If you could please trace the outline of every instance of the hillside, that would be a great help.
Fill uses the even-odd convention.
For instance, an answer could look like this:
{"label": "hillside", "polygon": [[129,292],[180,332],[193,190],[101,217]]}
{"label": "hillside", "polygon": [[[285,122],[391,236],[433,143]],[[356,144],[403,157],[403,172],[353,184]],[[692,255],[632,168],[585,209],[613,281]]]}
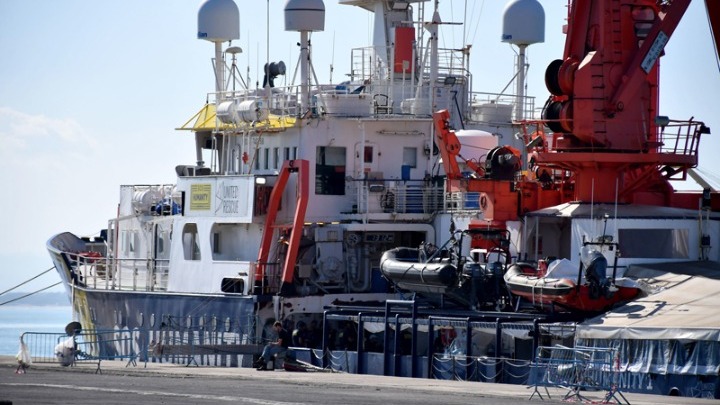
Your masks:
{"label": "hillside", "polygon": [[25,292],[10,292],[0,296],[0,305],[10,305],[53,306],[66,306],[70,305],[70,301],[64,292],[50,292],[40,293],[12,302],[8,302],[28,294]]}

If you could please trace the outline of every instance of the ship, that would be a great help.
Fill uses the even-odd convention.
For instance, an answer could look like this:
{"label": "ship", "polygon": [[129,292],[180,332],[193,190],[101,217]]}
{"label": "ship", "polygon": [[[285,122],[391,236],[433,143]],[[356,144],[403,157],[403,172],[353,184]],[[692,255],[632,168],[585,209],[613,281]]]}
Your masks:
{"label": "ship", "polygon": [[[72,302],[76,320],[87,330],[151,331],[138,345],[168,341],[169,330],[221,329],[238,344],[261,342],[275,319],[281,319],[291,324],[321,322],[323,311],[330,305],[359,303],[381,306],[388,300],[402,297],[382,276],[378,262],[383,252],[397,246],[435,243],[446,236],[452,221],[459,223],[477,214],[475,202],[444,193],[442,168],[433,135],[432,110],[450,109],[453,125],[467,128],[459,134],[475,147],[493,149],[500,138],[513,139],[513,116],[520,107],[526,115],[534,111],[534,98],[472,91],[468,49],[442,49],[439,39],[440,19],[437,2],[342,0],[338,7],[360,7],[375,16],[373,45],[351,50],[352,65],[348,80],[338,84],[318,84],[312,61],[311,33],[324,31],[325,4],[318,0],[289,1],[284,8],[285,30],[298,33],[300,54],[289,86],[279,86],[282,77],[291,75],[284,61],[268,61],[263,68],[263,85],[250,88],[239,71],[237,57],[242,50],[232,42],[239,38],[239,8],[231,0],[211,0],[200,5],[196,38],[213,44],[214,90],[207,95],[207,102],[178,129],[195,134],[195,149],[187,164],[177,164],[175,184],[121,185],[117,211],[99,233],[89,237],[63,232],[51,237],[46,245]],[[465,214],[454,221],[448,208]],[[239,364],[250,364],[240,356]],[[423,22],[418,16],[431,16]]]}
{"label": "ship", "polygon": [[[292,324],[321,325],[321,339],[299,357],[316,366],[360,373],[524,383],[548,346],[574,354],[611,353],[594,371],[612,374],[612,384],[575,387],[597,388],[680,395],[708,394],[719,382],[718,327],[709,308],[715,300],[712,287],[720,278],[720,248],[711,242],[720,235],[720,194],[708,187],[702,193],[676,191],[671,182],[688,178],[698,164],[700,137],[711,132],[701,120],[674,120],[659,113],[659,58],[690,0],[601,2],[569,0],[564,54],[548,66],[545,77],[550,95],[537,116],[533,97],[524,95],[525,49],[544,38],[544,14],[537,0],[512,0],[505,9],[502,40],[517,47],[517,92],[511,95],[474,92],[468,62],[470,48],[440,48],[438,1],[340,0],[339,5],[361,7],[374,15],[373,45],[351,51],[352,70],[343,84],[319,84],[315,78],[309,34],[324,30],[325,4],[320,0],[289,0],[284,7],[285,29],[299,33],[300,56],[290,86],[274,86],[288,72],[284,61],[266,62],[262,88],[250,89],[237,71],[238,8],[232,0],[208,0],[200,6],[197,37],[215,45],[215,90],[198,112],[179,128],[195,134],[195,163],[178,165],[176,184],[121,186],[118,211],[98,236],[80,237],[66,232],[53,236],[46,245],[84,328],[142,332],[134,342],[139,347],[173,345],[168,336],[186,335],[189,342],[219,331],[235,350],[229,364],[247,366],[276,319]],[[574,275],[559,278],[554,289],[524,291],[532,272],[543,277],[549,264],[567,261]],[[716,26],[720,13],[716,2],[706,2],[711,22]],[[592,245],[591,262],[581,261],[581,252]],[[629,280],[633,287],[618,287],[620,279]],[[340,351],[344,360],[338,365],[333,355]],[[534,381],[547,384],[549,372]]]}

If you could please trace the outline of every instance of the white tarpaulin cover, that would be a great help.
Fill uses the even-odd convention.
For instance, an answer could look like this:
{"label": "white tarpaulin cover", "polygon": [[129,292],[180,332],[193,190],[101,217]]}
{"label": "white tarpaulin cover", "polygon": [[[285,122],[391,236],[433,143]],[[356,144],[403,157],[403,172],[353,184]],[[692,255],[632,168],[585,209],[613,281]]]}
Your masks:
{"label": "white tarpaulin cover", "polygon": [[616,205],[610,204],[593,204],[571,203],[565,203],[555,206],[549,207],[526,214],[527,217],[564,217],[596,219],[601,218],[606,214],[611,219],[617,218],[622,220],[627,218],[634,219],[695,219],[699,216],[697,210],[683,209],[668,207],[631,204],[627,205],[623,204]]}
{"label": "white tarpaulin cover", "polygon": [[625,276],[635,278],[649,295],[631,302],[607,313],[588,320],[577,326],[577,338],[584,339],[680,340],[705,341],[720,342],[720,263],[709,261],[662,263],[631,266]]}

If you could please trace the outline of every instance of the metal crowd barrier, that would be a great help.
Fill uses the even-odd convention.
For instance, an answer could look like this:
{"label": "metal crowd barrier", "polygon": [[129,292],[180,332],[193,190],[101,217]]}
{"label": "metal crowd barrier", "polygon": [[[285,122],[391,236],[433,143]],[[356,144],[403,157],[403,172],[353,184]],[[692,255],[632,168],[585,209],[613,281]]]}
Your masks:
{"label": "metal crowd barrier", "polygon": [[[207,316],[183,317],[163,316],[163,329],[153,332],[148,350],[148,356],[154,361],[166,361],[177,364],[192,365],[226,366],[235,367],[239,366],[246,356],[260,355],[264,345],[254,341],[254,320],[250,318],[239,320],[240,324],[234,325]],[[247,360],[248,366],[251,361]]]}
{"label": "metal crowd barrier", "polygon": [[132,336],[129,332],[110,330],[99,330],[97,331],[84,331],[70,335],[63,333],[26,332],[21,335],[21,341],[25,343],[32,363],[57,363],[63,366],[75,366],[79,363],[96,363],[96,373],[101,373],[101,362],[105,360],[127,360],[126,367],[131,365],[136,366],[138,355],[134,349],[135,345]]}
{"label": "metal crowd barrier", "polygon": [[432,364],[432,377],[436,379],[445,380],[472,381],[497,383],[524,384],[528,383],[530,362],[525,360],[480,356],[453,355],[449,356],[442,354],[434,354]]}
{"label": "metal crowd barrier", "polygon": [[536,357],[531,368],[530,384],[534,388],[530,400],[537,394],[540,398],[544,399],[540,391],[541,387],[549,399],[550,397],[548,387],[560,388],[567,390],[562,400],[588,401],[581,393],[587,390],[606,391],[603,403],[608,403],[613,400],[620,404],[630,404],[619,388],[617,370],[617,350],[608,348],[571,347],[557,346],[541,346],[537,348]]}

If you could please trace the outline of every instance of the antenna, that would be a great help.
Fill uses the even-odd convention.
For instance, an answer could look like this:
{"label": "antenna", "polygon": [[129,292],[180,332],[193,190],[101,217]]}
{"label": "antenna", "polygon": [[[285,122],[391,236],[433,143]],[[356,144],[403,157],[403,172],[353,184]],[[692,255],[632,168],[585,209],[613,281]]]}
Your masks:
{"label": "antenna", "polygon": [[614,237],[617,232],[617,222],[618,208],[619,188],[619,180],[620,179],[616,178],[615,190],[615,194],[614,215],[614,226],[615,228],[613,233]]}
{"label": "antenna", "polygon": [[231,41],[234,39],[239,39],[239,11],[237,6],[233,0],[206,0],[200,7],[198,15],[197,38],[213,42],[215,46],[215,64],[216,89],[219,98],[225,87],[225,67],[221,44],[226,41]]}
{"label": "antenna", "polygon": [[503,14],[503,21],[502,42],[507,42],[518,46],[519,50],[516,61],[517,76],[516,89],[516,94],[517,98],[515,119],[519,121],[524,119],[525,77],[527,67],[526,60],[526,47],[531,44],[544,42],[545,20],[545,14],[541,5],[535,0],[513,0],[506,5]]}
{"label": "antenna", "polygon": [[592,178],[591,183],[591,199],[590,204],[591,202],[590,214],[590,218],[593,219],[594,217],[593,213],[594,205],[594,182],[595,178]]}
{"label": "antenna", "polygon": [[308,108],[310,98],[309,94],[310,72],[312,66],[309,48],[310,48],[309,33],[315,31],[323,31],[325,20],[325,7],[322,0],[288,0],[285,7],[285,31],[299,31],[301,36],[299,62],[301,73],[301,101],[303,108]]}
{"label": "antenna", "polygon": [[231,54],[231,64],[230,73],[232,85],[232,89],[233,97],[236,90],[235,87],[236,82],[240,81],[244,89],[247,89],[247,85],[244,80],[238,69],[237,64],[237,54],[244,52],[241,47],[237,46],[231,46],[226,49],[226,54]]}
{"label": "antenna", "polygon": [[334,64],[335,46],[335,31],[333,31],[332,53],[331,58],[330,70],[330,74],[329,83],[332,84],[332,80],[334,68]]}

